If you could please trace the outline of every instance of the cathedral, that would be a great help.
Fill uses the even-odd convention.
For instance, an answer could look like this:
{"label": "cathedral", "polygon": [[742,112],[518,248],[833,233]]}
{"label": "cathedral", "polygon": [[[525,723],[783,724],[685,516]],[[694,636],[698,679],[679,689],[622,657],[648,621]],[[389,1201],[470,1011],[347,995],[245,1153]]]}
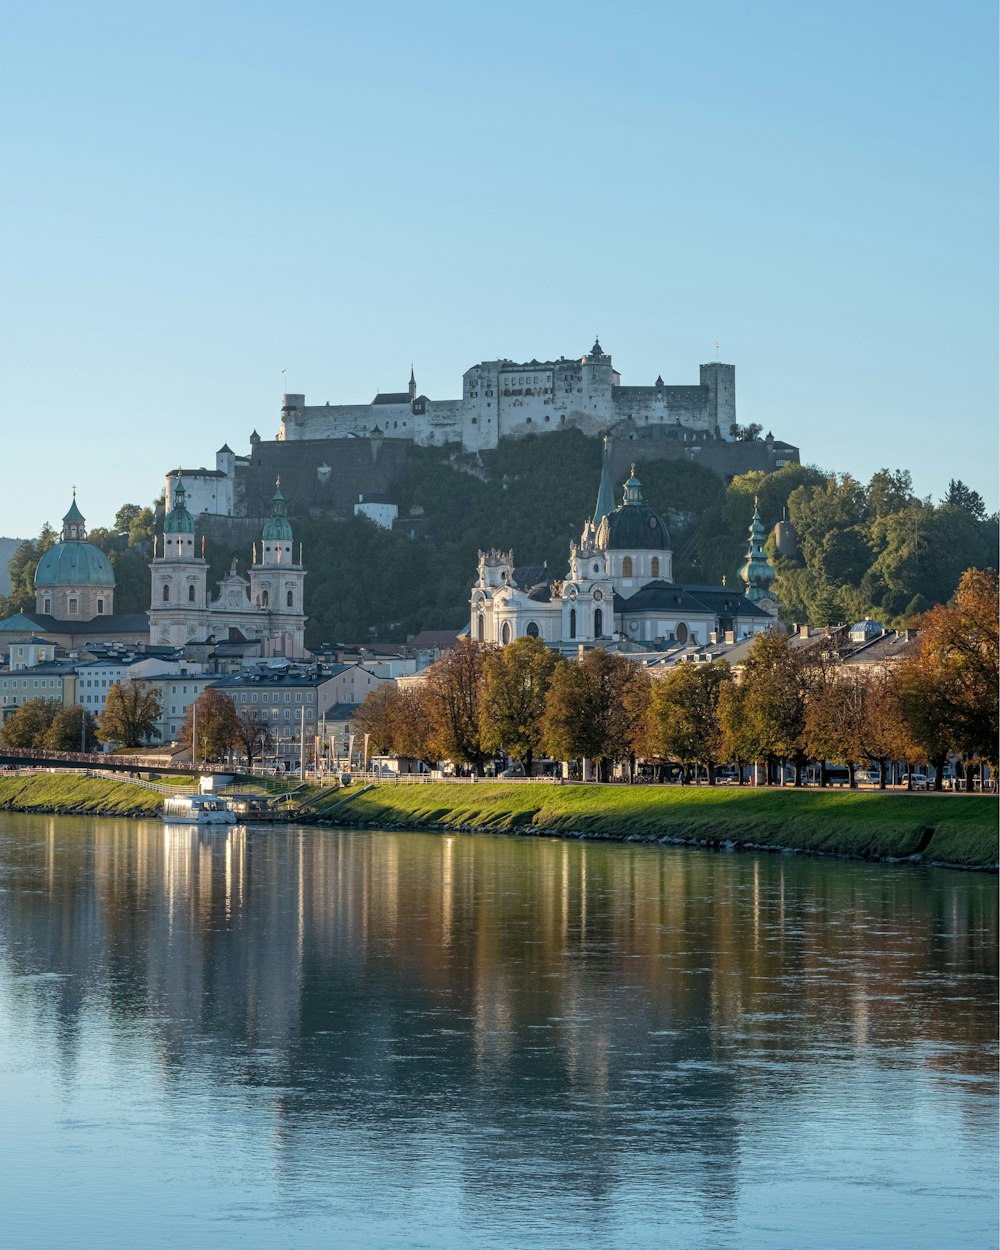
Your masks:
{"label": "cathedral", "polygon": [[152,584],[148,631],[152,644],[178,646],[212,637],[221,642],[234,630],[248,640],[260,640],[264,655],[298,657],[304,655],[303,589],[305,576],[299,551],[299,562],[294,561],[292,531],[279,485],[272,499],[272,514],[264,524],[259,550],[255,545],[248,579],[238,574],[235,559],[229,573],[220,581],[218,597],[210,599],[207,586],[208,566],[203,553],[195,553],[195,519],[188,510],[184,481],[177,478],[172,493],[172,506],[164,521],[161,551],[155,547],[151,567]]}
{"label": "cathedral", "polygon": [[716,639],[738,640],[772,628],[778,610],[768,591],[774,573],[763,550],[763,526],[756,508],[750,530],[747,561],[740,571],[744,589],[674,583],[670,537],[664,518],[644,502],[634,466],[625,484],[622,502],[615,506],[607,438],[594,516],[585,523],[579,542],[570,546],[568,575],[561,581],[548,581],[543,567],[514,567],[513,552],[480,552],[478,577],[471,594],[471,638],[503,645],[523,636],[537,636],[553,648],[575,650],[580,646],[606,646],[630,642],[651,650],[665,650],[678,645],[704,645]]}

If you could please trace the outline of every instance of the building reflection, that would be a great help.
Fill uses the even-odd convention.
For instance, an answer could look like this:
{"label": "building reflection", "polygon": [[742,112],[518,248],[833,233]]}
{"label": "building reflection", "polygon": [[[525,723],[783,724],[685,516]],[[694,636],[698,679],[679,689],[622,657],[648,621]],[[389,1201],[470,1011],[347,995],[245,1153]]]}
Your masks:
{"label": "building reflection", "polygon": [[668,1162],[673,1175],[698,1175],[706,1204],[734,1200],[742,1122],[806,1097],[788,1075],[808,1067],[813,1081],[864,1051],[875,1062],[917,1039],[926,1069],[993,1078],[995,1045],[996,898],[990,878],[775,856],[719,855],[595,843],[284,828],[205,831],[143,823],[22,817],[12,829],[3,910],[3,967],[14,1013],[31,1015],[57,1029],[67,1078],[72,1079],[85,1003],[155,1040],[163,1082],[179,1084],[198,1072],[222,1084],[280,1089],[274,1103],[283,1150],[307,1149],[310,1127],[325,1116],[375,1133],[387,1152],[428,1120],[452,1117],[489,1135],[463,1162],[464,1184],[496,1192],[514,1184],[551,1145],[552,1126],[561,1124],[559,1184],[598,1199],[642,1156]]}

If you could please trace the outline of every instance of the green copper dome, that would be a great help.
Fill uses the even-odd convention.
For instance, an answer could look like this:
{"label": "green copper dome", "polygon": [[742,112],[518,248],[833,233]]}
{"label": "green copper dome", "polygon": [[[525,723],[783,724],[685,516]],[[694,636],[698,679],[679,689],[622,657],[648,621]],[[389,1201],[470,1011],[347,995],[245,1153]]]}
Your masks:
{"label": "green copper dome", "polygon": [[186,497],[186,491],[183,485],[182,479],[178,478],[174,493],[174,503],[170,513],[166,517],[164,523],[164,533],[195,533],[195,520],[187,510]]}
{"label": "green copper dome", "polygon": [[76,541],[58,543],[42,556],[36,569],[34,583],[36,587],[65,585],[76,586],[92,585],[115,586],[114,572],[106,555],[91,543]]}
{"label": "green copper dome", "polygon": [[76,503],[74,488],[74,496],[69,510],[64,517],[61,540],[44,554],[37,565],[34,578],[34,586],[115,586],[114,572],[106,555],[95,546],[87,542],[85,520]]}
{"label": "green copper dome", "polygon": [[263,528],[263,539],[271,541],[291,541],[293,536],[291,526],[285,514],[285,503],[280,489],[276,489],[273,499],[273,515],[268,519]]}

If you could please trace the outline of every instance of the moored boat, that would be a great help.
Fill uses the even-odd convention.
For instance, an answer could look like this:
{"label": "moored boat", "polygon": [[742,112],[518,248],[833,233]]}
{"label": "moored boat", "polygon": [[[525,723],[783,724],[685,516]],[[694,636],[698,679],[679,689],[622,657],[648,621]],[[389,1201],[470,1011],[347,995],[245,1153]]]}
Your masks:
{"label": "moored boat", "polygon": [[171,795],[164,799],[162,818],[165,823],[176,824],[217,824],[232,825],[237,823],[237,816],[225,799],[218,795]]}

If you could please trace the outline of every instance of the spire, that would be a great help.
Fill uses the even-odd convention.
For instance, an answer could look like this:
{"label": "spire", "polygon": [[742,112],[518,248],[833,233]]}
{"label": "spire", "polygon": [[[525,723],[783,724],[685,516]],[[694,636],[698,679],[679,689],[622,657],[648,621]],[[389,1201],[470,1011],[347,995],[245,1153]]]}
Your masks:
{"label": "spire", "polygon": [[746,560],[738,572],[746,587],[746,597],[754,603],[766,598],[771,598],[770,586],[774,579],[775,572],[769,561],[764,547],[765,531],[759,511],[759,501],[755,496],[753,517],[750,525]]}
{"label": "spire", "polygon": [[411,402],[415,400],[417,391],[414,369],[412,362],[411,363],[411,371],[408,388],[409,395]]}
{"label": "spire", "polygon": [[163,528],[165,533],[194,533],[195,523],[187,508],[186,497],[187,492],[184,486],[182,477],[178,474],[173,493],[173,505],[170,512],[165,519]]}
{"label": "spire", "polygon": [[593,520],[593,526],[595,530],[599,527],[603,518],[614,510],[614,491],[611,470],[610,441],[609,436],[605,435],[602,462],[602,469],[598,495]]}

